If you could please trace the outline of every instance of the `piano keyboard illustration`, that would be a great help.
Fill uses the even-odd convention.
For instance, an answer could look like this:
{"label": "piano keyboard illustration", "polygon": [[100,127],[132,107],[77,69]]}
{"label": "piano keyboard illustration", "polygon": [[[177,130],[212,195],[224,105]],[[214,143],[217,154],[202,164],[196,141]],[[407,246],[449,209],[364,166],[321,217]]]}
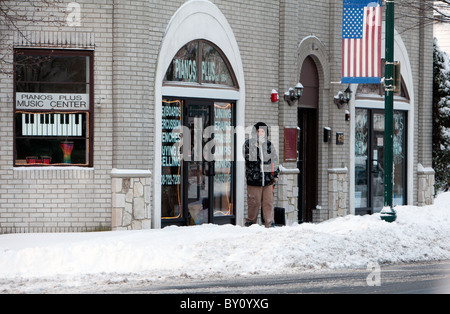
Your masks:
{"label": "piano keyboard illustration", "polygon": [[52,113],[46,114],[40,114],[22,113],[22,135],[25,136],[82,136],[82,123],[83,119],[82,114],[56,114]]}

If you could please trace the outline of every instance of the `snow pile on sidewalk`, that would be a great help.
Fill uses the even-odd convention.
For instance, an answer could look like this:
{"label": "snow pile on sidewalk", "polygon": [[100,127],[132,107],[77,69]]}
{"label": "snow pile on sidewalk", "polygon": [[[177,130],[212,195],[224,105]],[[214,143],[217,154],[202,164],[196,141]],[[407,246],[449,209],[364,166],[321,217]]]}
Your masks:
{"label": "snow pile on sidewalk", "polygon": [[396,223],[388,223],[381,220],[379,215],[365,216],[349,216],[330,220],[320,224],[306,224],[268,229],[258,226],[249,227],[204,225],[195,227],[170,227],[160,230],[67,234],[14,234],[0,235],[0,283],[40,278],[57,278],[61,276],[108,276],[112,278],[121,274],[134,274],[150,280],[183,277],[204,279],[208,278],[242,276],[257,274],[278,274],[310,270],[320,270],[337,268],[366,267],[370,262],[393,263],[450,259],[450,193],[440,194],[433,206],[422,207],[406,206],[396,208],[398,216]]}

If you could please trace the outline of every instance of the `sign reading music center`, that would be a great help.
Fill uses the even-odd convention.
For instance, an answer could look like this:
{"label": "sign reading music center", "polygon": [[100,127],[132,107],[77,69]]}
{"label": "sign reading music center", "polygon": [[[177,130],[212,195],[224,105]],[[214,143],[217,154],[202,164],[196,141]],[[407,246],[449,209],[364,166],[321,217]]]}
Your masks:
{"label": "sign reading music center", "polygon": [[16,100],[15,104],[17,110],[50,110],[54,109],[59,110],[68,110],[72,111],[77,110],[84,111],[89,110],[89,94],[70,94],[48,93],[29,93],[18,92],[16,95]]}

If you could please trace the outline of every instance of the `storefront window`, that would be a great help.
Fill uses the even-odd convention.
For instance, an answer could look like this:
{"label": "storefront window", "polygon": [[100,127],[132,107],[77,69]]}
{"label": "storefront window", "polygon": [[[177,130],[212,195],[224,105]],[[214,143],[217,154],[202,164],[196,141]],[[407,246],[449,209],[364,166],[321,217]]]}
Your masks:
{"label": "storefront window", "polygon": [[77,51],[39,50],[25,50],[17,49],[15,53],[15,119],[14,123],[15,147],[14,166],[31,166],[69,165],[88,166],[92,165],[92,131],[91,124],[93,120],[91,106],[91,98],[93,94],[93,83],[91,78],[93,66],[92,62],[93,52]]}
{"label": "storefront window", "polygon": [[215,134],[214,138],[215,142],[215,160],[214,195],[214,216],[228,216],[233,215],[233,180],[234,182],[233,173],[234,159],[232,155],[233,149],[233,135],[234,133],[232,129],[233,121],[233,104],[229,103],[214,103],[214,124]]}
{"label": "storefront window", "polygon": [[394,157],[393,155],[394,169],[394,175],[393,198],[394,196],[393,204],[394,206],[406,204],[406,113],[401,111],[395,111],[394,114],[394,130],[393,149]]}
{"label": "storefront window", "polygon": [[183,102],[179,100],[169,101],[171,100],[163,100],[162,115],[162,175],[161,179],[162,191],[162,215],[163,219],[175,219],[182,218],[182,184],[181,180],[182,174],[182,161],[180,148],[180,144],[182,140],[181,128],[182,124],[182,114]]}
{"label": "storefront window", "polygon": [[368,110],[362,109],[356,109],[356,120],[355,143],[355,206],[358,208],[364,208],[368,207],[369,195],[368,174],[369,176],[368,169],[369,127],[368,114]]}

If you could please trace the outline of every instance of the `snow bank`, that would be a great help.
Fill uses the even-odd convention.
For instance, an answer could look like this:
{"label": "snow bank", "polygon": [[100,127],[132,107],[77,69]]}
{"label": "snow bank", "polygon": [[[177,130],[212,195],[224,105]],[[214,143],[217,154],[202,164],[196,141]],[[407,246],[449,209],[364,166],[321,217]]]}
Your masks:
{"label": "snow bank", "polygon": [[306,224],[268,229],[258,226],[247,227],[206,225],[194,227],[170,227],[160,230],[90,233],[64,234],[16,234],[0,235],[0,280],[65,276],[123,274],[138,274],[143,278],[168,278],[189,276],[193,278],[230,277],[242,275],[287,273],[306,270],[366,267],[370,262],[393,263],[450,259],[450,193],[440,194],[434,206],[421,207],[405,206],[396,208],[398,217],[396,223],[388,223],[381,220],[379,215],[365,216],[350,216],[334,219],[318,224]]}

